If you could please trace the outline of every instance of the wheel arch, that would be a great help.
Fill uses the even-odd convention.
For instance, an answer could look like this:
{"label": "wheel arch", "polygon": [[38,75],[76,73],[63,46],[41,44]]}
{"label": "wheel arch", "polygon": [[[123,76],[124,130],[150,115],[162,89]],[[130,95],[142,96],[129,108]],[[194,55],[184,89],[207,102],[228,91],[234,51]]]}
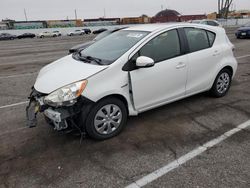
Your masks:
{"label": "wheel arch", "polygon": [[211,82],[208,88],[210,89],[208,89],[209,91],[212,87],[215,81],[217,76],[222,70],[226,69],[230,71],[231,73],[231,78],[233,78],[235,72],[234,71],[233,67],[230,65],[226,65],[222,66],[218,68],[217,69],[217,70],[214,75],[212,80],[211,81]]}
{"label": "wheel arch", "polygon": [[219,71],[221,71],[225,69],[229,70],[231,74],[232,77],[234,75],[233,68],[229,65],[226,66]]}
{"label": "wheel arch", "polygon": [[111,94],[107,95],[101,98],[96,102],[98,102],[104,99],[113,97],[118,99],[122,101],[126,107],[128,114],[129,112],[128,102],[126,98],[127,97],[122,96],[124,95],[118,94]]}

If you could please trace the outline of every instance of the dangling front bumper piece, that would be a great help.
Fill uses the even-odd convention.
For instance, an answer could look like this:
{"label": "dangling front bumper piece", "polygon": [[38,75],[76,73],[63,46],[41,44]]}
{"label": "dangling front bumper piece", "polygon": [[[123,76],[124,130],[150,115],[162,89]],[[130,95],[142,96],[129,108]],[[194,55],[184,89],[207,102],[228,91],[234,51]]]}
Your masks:
{"label": "dangling front bumper piece", "polygon": [[[47,122],[54,127],[55,130],[59,131],[64,130],[69,128],[82,127],[82,125],[76,125],[75,120],[81,112],[83,114],[88,114],[88,113],[93,102],[84,97],[80,97],[71,105],[62,106],[58,107],[54,107],[50,105],[45,104],[44,101],[45,94],[41,94],[34,89],[30,95],[29,100],[30,100],[29,104],[26,108],[27,126],[31,128],[36,127],[37,123],[37,114],[39,113],[43,113]],[[83,121],[84,123],[84,118]]]}

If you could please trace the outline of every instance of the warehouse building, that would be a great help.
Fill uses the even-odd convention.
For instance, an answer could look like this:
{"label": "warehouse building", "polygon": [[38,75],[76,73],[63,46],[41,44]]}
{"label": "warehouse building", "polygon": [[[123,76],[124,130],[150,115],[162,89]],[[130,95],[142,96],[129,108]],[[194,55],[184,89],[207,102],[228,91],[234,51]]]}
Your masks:
{"label": "warehouse building", "polygon": [[126,17],[121,19],[121,24],[143,24],[150,23],[151,21],[150,17],[147,16],[147,15],[143,15],[139,17]]}
{"label": "warehouse building", "polygon": [[48,29],[49,28],[60,28],[75,27],[82,27],[83,25],[83,23],[81,19],[76,19],[78,20],[50,20],[46,21]]}
{"label": "warehouse building", "polygon": [[13,29],[35,29],[46,28],[47,26],[47,25],[46,21],[15,21],[17,22],[13,22],[12,25]]}
{"label": "warehouse building", "polygon": [[120,18],[99,18],[95,19],[84,19],[83,24],[84,22],[84,26],[90,27],[88,26],[107,26],[116,25],[120,24]]}
{"label": "warehouse building", "polygon": [[8,24],[4,22],[0,22],[0,30],[4,30],[8,29]]}

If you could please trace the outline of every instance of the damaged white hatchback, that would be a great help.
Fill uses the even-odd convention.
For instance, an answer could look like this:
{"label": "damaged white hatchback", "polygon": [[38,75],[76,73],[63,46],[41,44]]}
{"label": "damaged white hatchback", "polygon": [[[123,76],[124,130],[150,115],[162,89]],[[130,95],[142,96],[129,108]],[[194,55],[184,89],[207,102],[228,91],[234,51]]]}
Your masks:
{"label": "damaged white hatchback", "polygon": [[47,121],[58,131],[62,130],[75,129],[87,133],[90,137],[101,140],[110,138],[120,133],[124,127],[128,117],[201,92],[208,91],[215,97],[223,97],[228,91],[237,68],[237,62],[233,54],[233,46],[227,37],[223,28],[185,23],[142,25],[118,31],[95,43],[82,51],[69,55],[46,66],[40,71],[30,96],[30,102],[26,110],[28,126],[33,127],[37,125],[36,116],[38,112],[43,112]]}

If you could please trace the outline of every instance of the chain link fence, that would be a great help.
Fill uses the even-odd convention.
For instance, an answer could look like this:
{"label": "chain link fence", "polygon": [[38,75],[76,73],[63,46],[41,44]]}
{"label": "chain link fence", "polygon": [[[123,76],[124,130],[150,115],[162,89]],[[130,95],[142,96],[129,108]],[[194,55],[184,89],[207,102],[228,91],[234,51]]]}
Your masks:
{"label": "chain link fence", "polygon": [[224,27],[238,27],[244,25],[248,23],[250,23],[250,18],[246,18],[244,19],[218,19],[217,21],[221,23],[223,26]]}

